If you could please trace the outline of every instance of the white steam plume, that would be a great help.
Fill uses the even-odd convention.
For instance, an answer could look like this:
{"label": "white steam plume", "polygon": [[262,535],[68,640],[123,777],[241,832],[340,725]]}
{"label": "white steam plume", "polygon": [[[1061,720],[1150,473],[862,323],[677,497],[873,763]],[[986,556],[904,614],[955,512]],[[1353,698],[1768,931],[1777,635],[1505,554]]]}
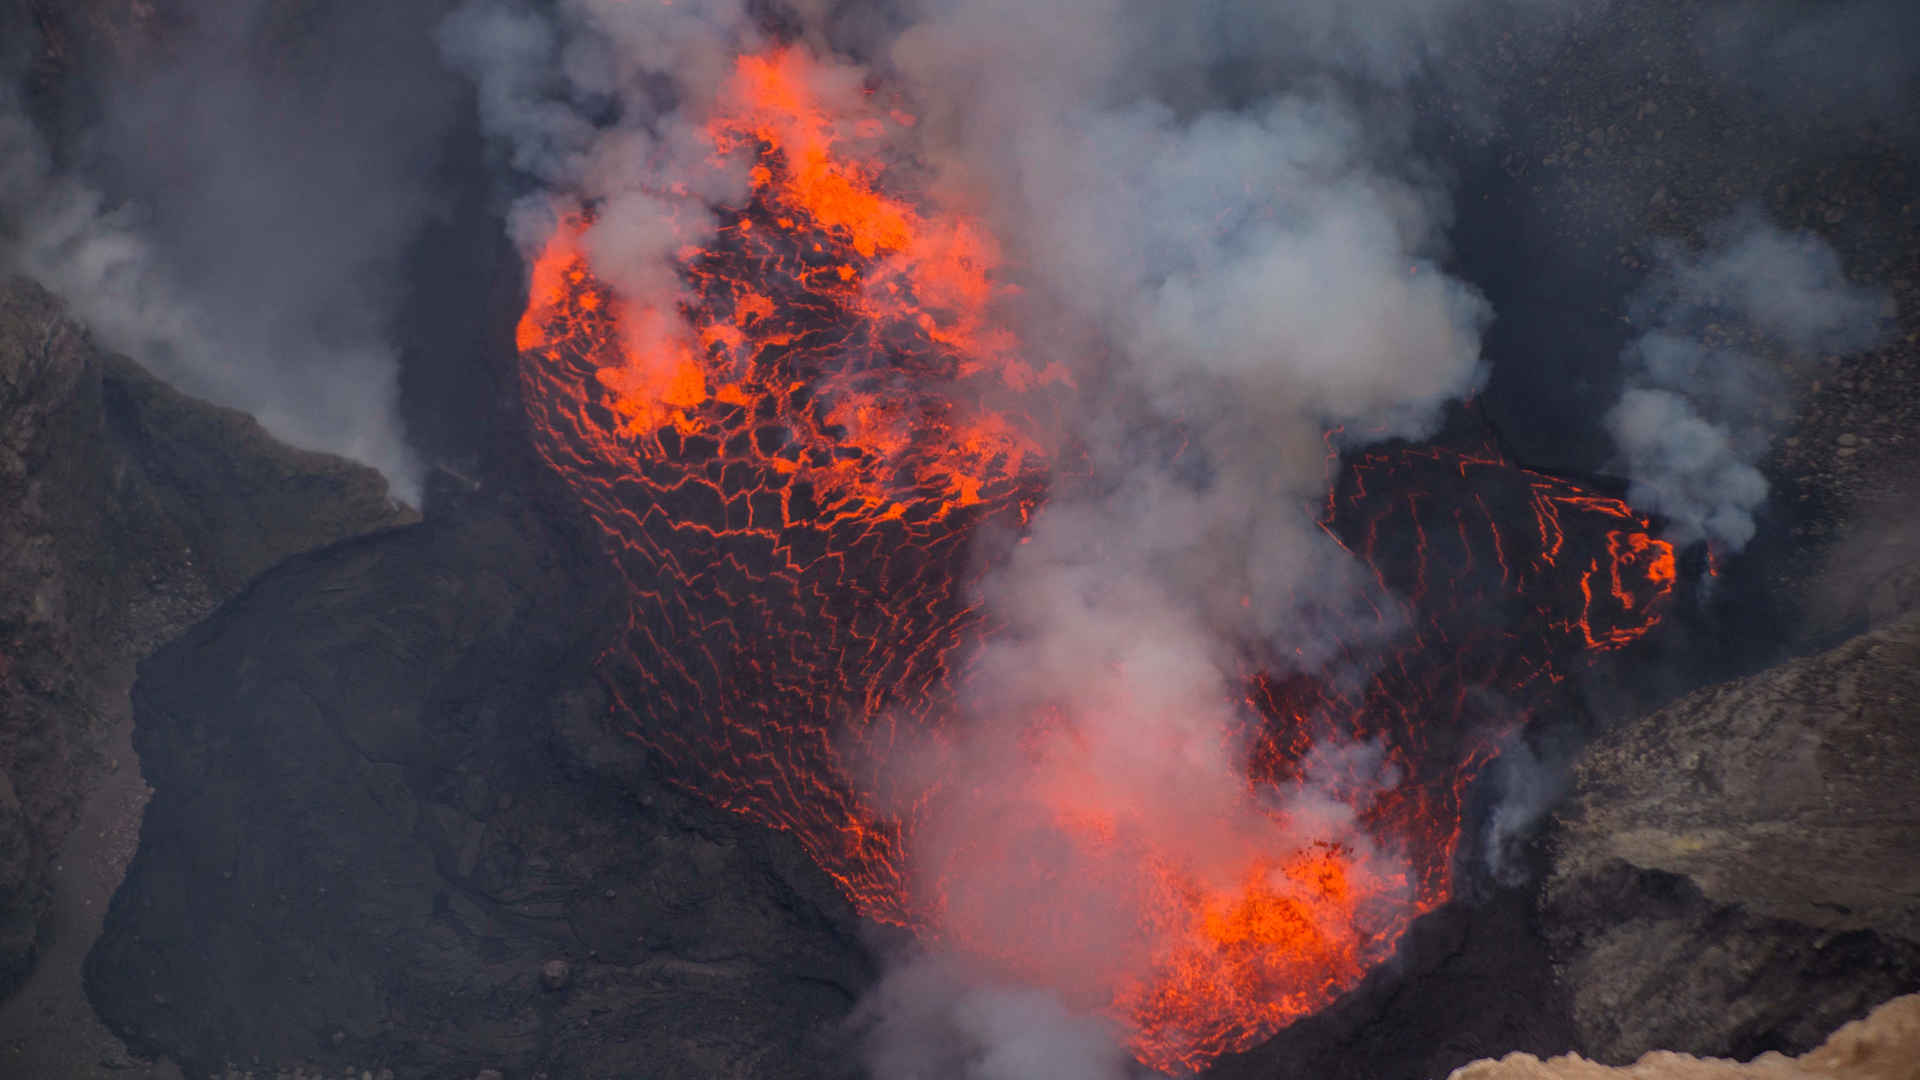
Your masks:
{"label": "white steam plume", "polygon": [[[902,34],[887,59],[919,104],[944,184],[985,199],[1030,297],[1024,339],[1076,372],[1079,432],[1094,453],[1094,494],[1055,498],[1036,515],[1028,540],[982,582],[979,599],[1004,627],[977,656],[958,745],[939,765],[947,793],[910,852],[918,888],[944,897],[955,938],[993,944],[1076,1009],[1090,1009],[1155,963],[1136,869],[1125,848],[1180,853],[1183,872],[1230,892],[1250,859],[1324,841],[1348,844],[1367,871],[1391,878],[1404,866],[1356,826],[1356,811],[1392,780],[1369,747],[1322,746],[1301,785],[1267,803],[1247,792],[1245,748],[1231,738],[1246,654],[1317,670],[1330,646],[1388,632],[1364,606],[1369,582],[1312,520],[1325,484],[1325,432],[1344,424],[1353,441],[1429,434],[1441,405],[1476,388],[1485,301],[1437,268],[1448,203],[1398,138],[1402,116],[1375,96],[1365,111],[1317,75],[1343,75],[1395,86],[1413,74],[1424,24],[1462,5],[1263,6],[1258,28],[1270,44],[1292,33],[1349,43],[1347,72],[1298,68],[1299,82],[1247,104],[1165,99],[1157,87],[1192,87],[1220,57],[1217,18],[1248,19],[1246,5],[1155,9],[1107,0],[1039,4],[969,0]],[[1122,854],[1110,862],[1074,844],[1063,810],[1116,823]],[[944,1076],[925,1060],[901,1069],[897,1041],[874,1043],[877,1076]],[[1139,448],[1140,433],[1176,429],[1188,444],[1177,467]],[[898,984],[883,987],[879,1004],[926,1020],[928,1010]],[[1124,1059],[1088,1057],[1094,1076],[1124,1076]],[[1064,1025],[1047,1046],[1076,1048],[1080,1029]]]}
{"label": "white steam plume", "polygon": [[1751,540],[1769,487],[1757,466],[1769,443],[1773,408],[1784,390],[1778,358],[1854,351],[1871,346],[1881,334],[1882,296],[1848,281],[1833,250],[1816,235],[1787,233],[1749,209],[1714,226],[1703,249],[1692,253],[1670,244],[1660,250],[1660,265],[1631,307],[1632,318],[1646,330],[1627,347],[1625,388],[1606,418],[1630,479],[1629,501],[1667,519],[1670,537],[1682,544],[1708,540],[1737,552]]}
{"label": "white steam plume", "polygon": [[[483,124],[509,147],[512,166],[541,184],[516,203],[510,224],[524,251],[533,252],[547,239],[558,217],[594,202],[597,218],[584,239],[597,272],[628,296],[668,299],[678,295],[673,253],[712,230],[711,205],[741,201],[747,192],[747,161],[716,163],[698,128],[699,115],[678,102],[712,103],[736,53],[766,44],[739,0],[705,0],[667,5],[603,0],[562,0],[550,12],[511,0],[472,0],[453,13],[440,28],[440,44],[449,62],[475,79]],[[596,124],[602,113],[617,119]]]}
{"label": "white steam plume", "polygon": [[384,5],[348,4],[296,24],[266,0],[220,0],[202,5],[96,81],[101,119],[80,143],[85,171],[57,169],[9,84],[0,94],[0,221],[5,223],[0,261],[56,291],[105,343],[191,393],[253,413],[270,432],[294,444],[352,457],[383,470],[400,498],[417,499],[424,468],[403,433],[392,322],[404,292],[399,275],[409,242],[433,209],[429,185],[442,134],[450,120],[458,86],[446,73],[407,52],[425,46],[431,11],[393,13]]}

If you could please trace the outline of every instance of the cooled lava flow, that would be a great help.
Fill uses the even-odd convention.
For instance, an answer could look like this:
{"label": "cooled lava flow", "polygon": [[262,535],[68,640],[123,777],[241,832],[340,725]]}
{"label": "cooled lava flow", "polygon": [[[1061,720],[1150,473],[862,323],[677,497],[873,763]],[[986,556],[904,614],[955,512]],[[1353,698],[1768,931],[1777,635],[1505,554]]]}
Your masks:
{"label": "cooled lava flow", "polygon": [[[721,228],[680,252],[680,297],[616,296],[586,260],[586,219],[561,227],[536,263],[519,337],[524,385],[538,449],[602,530],[630,595],[627,628],[601,665],[620,722],[687,786],[760,822],[792,832],[865,915],[944,937],[979,956],[997,957],[996,942],[972,940],[909,871],[920,810],[882,814],[867,794],[885,785],[889,749],[908,731],[937,732],[964,688],[967,647],[994,630],[964,598],[970,540],[987,527],[1015,536],[1047,494],[1050,403],[1075,391],[1058,369],[1030,363],[993,316],[1004,286],[993,239],[973,221],[891,191],[896,179],[867,148],[912,119],[896,113],[830,117],[809,90],[808,60],[796,51],[741,58],[729,94],[706,128],[716,155],[751,155],[750,197],[720,213]],[[1356,805],[1369,836],[1397,856],[1393,875],[1338,842],[1250,853],[1229,884],[1200,882],[1171,850],[1140,850],[1115,865],[1139,878],[1152,963],[1113,979],[1102,1006],[1128,1030],[1139,1059],[1163,1070],[1192,1070],[1328,1003],[1389,953],[1410,920],[1443,900],[1459,836],[1461,792],[1502,728],[1540,701],[1575,654],[1621,647],[1654,625],[1675,577],[1672,550],[1622,504],[1482,454],[1415,448],[1336,461],[1322,526],[1378,577],[1381,624],[1409,627],[1391,648],[1341,658],[1364,678],[1246,675],[1250,790],[1293,784],[1323,741],[1375,740],[1393,764],[1397,782]],[[888,805],[928,808],[949,795],[931,781]],[[1092,818],[1064,833],[1096,848],[1113,838]]]}

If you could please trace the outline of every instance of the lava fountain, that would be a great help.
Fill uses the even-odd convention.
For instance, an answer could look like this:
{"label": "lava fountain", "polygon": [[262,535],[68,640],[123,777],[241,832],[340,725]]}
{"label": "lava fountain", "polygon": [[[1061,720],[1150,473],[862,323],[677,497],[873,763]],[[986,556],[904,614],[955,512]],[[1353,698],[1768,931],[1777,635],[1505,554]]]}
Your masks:
{"label": "lava fountain", "polygon": [[[1299,672],[1251,651],[1187,752],[1235,776],[1195,797],[1220,816],[1204,843],[1169,832],[1129,802],[1128,761],[1163,748],[1105,747],[1099,717],[1040,707],[1021,719],[1015,762],[986,797],[949,766],[972,752],[954,719],[972,695],[976,647],[1002,629],[969,588],[996,551],[1012,550],[1080,464],[1058,417],[1079,389],[1060,366],[1033,360],[999,314],[1016,278],[982,221],[927,197],[885,149],[915,121],[868,92],[853,113],[829,111],[801,49],[741,56],[703,131],[713,163],[746,163],[749,191],[679,249],[675,288],[665,295],[620,295],[590,259],[594,207],[563,222],[536,261],[517,340],[538,451],[599,528],[628,595],[626,626],[601,662],[619,722],[688,787],[759,822],[792,833],[865,916],[900,925],[1114,1018],[1146,1065],[1191,1071],[1327,1004],[1388,955],[1411,920],[1445,900],[1461,830],[1462,791],[1505,732],[1550,701],[1570,662],[1631,643],[1654,625],[1675,582],[1673,550],[1621,502],[1515,466],[1485,447],[1405,447],[1343,456],[1329,433],[1327,497],[1318,524],[1373,580],[1373,617],[1396,632],[1342,649],[1325,672]],[[1153,673],[1097,672],[1114,711],[1153,712]],[[1051,943],[1045,956],[1003,933],[1009,913]],[[1037,891],[1000,896],[995,882],[1041,883]]]}

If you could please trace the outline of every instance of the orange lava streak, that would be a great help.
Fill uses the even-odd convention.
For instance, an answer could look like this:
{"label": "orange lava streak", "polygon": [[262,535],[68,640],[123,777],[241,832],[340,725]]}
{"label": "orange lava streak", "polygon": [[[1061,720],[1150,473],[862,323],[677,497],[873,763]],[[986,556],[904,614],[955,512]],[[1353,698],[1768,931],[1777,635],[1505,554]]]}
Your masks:
{"label": "orange lava streak", "polygon": [[1285,1024],[1325,1005],[1385,957],[1399,933],[1373,938],[1355,931],[1369,905],[1404,906],[1403,881],[1372,877],[1346,848],[1324,843],[1283,858],[1259,858],[1248,865],[1236,887],[1212,892],[1178,881],[1170,885],[1177,917],[1159,952],[1155,975],[1125,988],[1122,1006],[1142,1032],[1143,1060],[1164,1070],[1197,1069],[1219,1054],[1242,1049]]}
{"label": "orange lava streak", "polygon": [[738,62],[733,86],[746,108],[736,113],[723,113],[711,128],[723,153],[738,146],[737,139],[778,147],[785,161],[777,182],[772,168],[757,165],[751,175],[756,188],[778,184],[780,204],[805,210],[824,230],[844,230],[855,253],[870,258],[882,251],[897,251],[915,242],[918,215],[905,203],[885,197],[874,189],[878,170],[866,163],[834,155],[837,124],[816,100],[809,84],[810,65],[799,51],[784,50],[765,56],[746,56]]}
{"label": "orange lava streak", "polygon": [[[799,49],[743,57],[707,123],[716,161],[745,162],[749,199],[718,213],[715,235],[679,253],[680,296],[618,296],[586,258],[590,216],[558,229],[531,268],[529,301],[516,333],[536,447],[601,531],[630,597],[627,626],[603,664],[617,717],[684,784],[762,823],[790,831],[866,916],[925,929],[942,926],[964,947],[993,958],[999,942],[968,937],[941,895],[917,895],[905,864],[917,830],[939,805],[938,782],[897,801],[908,811],[883,815],[868,802],[902,731],[938,731],[963,675],[959,657],[989,629],[963,599],[968,538],[986,521],[1018,532],[1040,501],[1048,398],[1073,390],[1058,367],[1029,365],[995,315],[1007,292],[994,239],[975,220],[887,190],[892,175],[877,148],[911,121],[858,102],[836,113],[817,89],[830,77]],[[1514,694],[1558,683],[1557,660],[1573,652],[1621,647],[1654,626],[1674,581],[1673,551],[1623,505],[1482,453],[1416,449],[1363,456],[1341,467],[1322,524],[1413,617],[1412,640],[1352,667],[1376,672],[1362,687],[1307,677],[1279,683],[1250,668],[1246,715],[1259,727],[1247,789],[1290,785],[1314,747],[1330,740],[1379,740],[1403,782],[1357,809],[1367,833],[1404,859],[1392,869],[1335,844],[1250,852],[1230,873],[1201,874],[1179,852],[1141,843],[1108,806],[1087,804],[1066,779],[1030,795],[1100,868],[1127,878],[1146,924],[1147,960],[1109,982],[1104,1006],[1130,1029],[1137,1057],[1158,1069],[1195,1069],[1327,1004],[1388,955],[1411,918],[1445,900],[1465,788],[1496,735],[1472,714],[1480,687]],[[1433,611],[1473,612],[1465,623],[1430,617]],[[979,851],[980,873],[1005,853]]]}

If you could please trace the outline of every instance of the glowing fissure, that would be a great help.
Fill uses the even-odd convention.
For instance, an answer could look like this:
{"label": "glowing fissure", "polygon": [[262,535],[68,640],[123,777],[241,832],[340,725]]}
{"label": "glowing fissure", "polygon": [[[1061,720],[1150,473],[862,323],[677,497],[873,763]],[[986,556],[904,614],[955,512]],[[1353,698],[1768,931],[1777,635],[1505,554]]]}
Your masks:
{"label": "glowing fissure", "polygon": [[[899,746],[941,746],[947,718],[966,697],[968,647],[995,630],[964,598],[968,540],[988,524],[1016,536],[1046,497],[1049,402],[1075,391],[1058,366],[1031,363],[994,314],[1007,289],[992,236],[977,222],[892,193],[874,147],[913,121],[870,104],[860,116],[830,115],[815,95],[803,52],[743,56],[707,127],[716,159],[750,157],[750,195],[680,253],[681,297],[616,296],[588,264],[585,216],[558,229],[535,264],[517,342],[539,450],[603,531],[630,596],[626,630],[602,662],[618,718],[691,788],[765,824],[791,831],[866,916],[904,925],[1038,982],[1049,974],[993,937],[991,921],[945,887],[959,871],[991,882],[999,861],[1031,855],[994,848],[994,833],[950,844],[940,874],[914,873],[915,847],[975,793],[944,790],[940,769],[898,768]],[[1411,919],[1445,900],[1465,787],[1512,716],[1483,715],[1481,693],[1549,694],[1571,654],[1622,647],[1654,625],[1675,578],[1672,550],[1622,504],[1481,453],[1415,447],[1336,462],[1321,526],[1376,575],[1384,620],[1412,626],[1392,649],[1348,650],[1343,666],[1375,673],[1361,683],[1247,669],[1244,701],[1222,701],[1218,753],[1244,752],[1244,790],[1221,796],[1256,823],[1208,865],[1128,812],[1088,751],[1087,717],[1036,715],[1019,797],[1007,803],[1074,849],[1062,865],[1102,876],[1102,894],[1126,897],[1131,930],[1086,1002],[1123,1024],[1141,1061],[1166,1070],[1194,1069],[1328,1003],[1389,954]],[[1285,801],[1309,772],[1331,772],[1363,840],[1303,836]],[[1069,880],[1021,915],[1069,941],[1086,930]],[[1332,746],[1371,746],[1383,759],[1343,788]]]}

